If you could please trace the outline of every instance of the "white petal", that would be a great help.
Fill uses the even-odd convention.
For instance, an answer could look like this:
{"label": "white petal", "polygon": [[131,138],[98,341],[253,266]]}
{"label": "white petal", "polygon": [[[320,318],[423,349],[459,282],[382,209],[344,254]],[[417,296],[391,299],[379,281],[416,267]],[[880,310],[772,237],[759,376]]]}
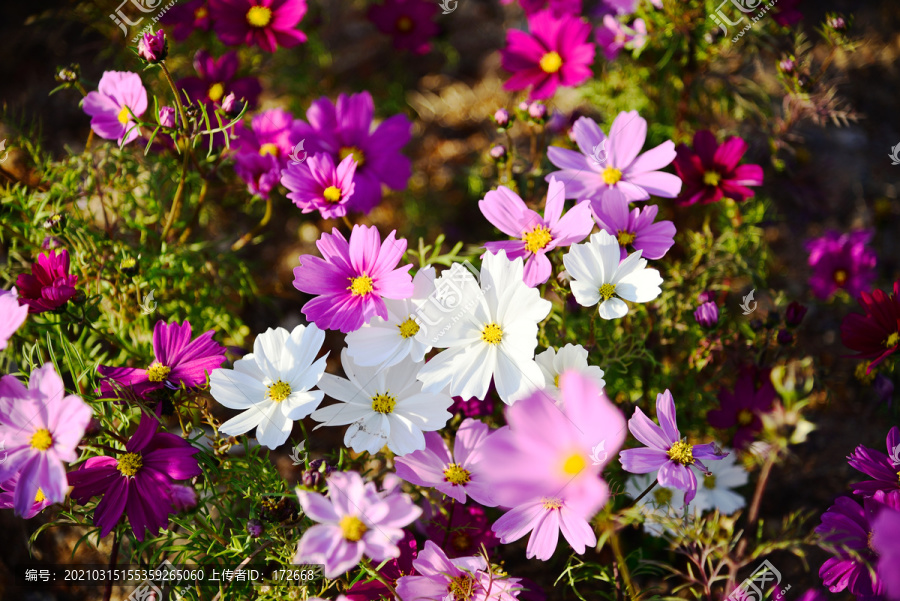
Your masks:
{"label": "white petal", "polygon": [[210,376],[210,393],[220,404],[231,409],[245,409],[265,400],[267,392],[266,387],[258,380],[241,372],[222,368],[213,370]]}
{"label": "white petal", "polygon": [[652,301],[661,294],[661,290],[660,285],[663,281],[656,269],[644,269],[632,273],[621,280],[616,287],[616,294],[621,297],[631,301],[640,303]]}
{"label": "white petal", "polygon": [[601,318],[609,320],[624,317],[628,311],[627,305],[620,299],[613,297],[601,303],[599,310],[599,314]]}

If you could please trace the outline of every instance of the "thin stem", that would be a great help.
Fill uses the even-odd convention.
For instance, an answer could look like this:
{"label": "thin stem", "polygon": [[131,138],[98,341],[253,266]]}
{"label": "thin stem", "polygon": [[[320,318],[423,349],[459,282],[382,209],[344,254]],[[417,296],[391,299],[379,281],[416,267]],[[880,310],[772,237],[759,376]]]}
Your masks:
{"label": "thin stem", "polygon": [[[760,474],[754,494],[747,516],[747,524],[748,530],[756,522],[763,493],[775,462],[777,456],[777,452],[770,452]],[[747,545],[747,539],[743,537],[737,548],[737,558],[742,558]]]}
{"label": "thin stem", "polygon": [[445,549],[446,545],[448,541],[453,527],[452,523],[456,502],[456,498],[452,498],[451,505],[449,511],[447,526],[445,530],[445,535],[443,540],[441,544],[441,549]]}
{"label": "thin stem", "polygon": [[188,152],[185,149],[183,157],[182,167],[179,184],[176,190],[172,205],[168,217],[161,235],[161,244],[165,243],[168,234],[180,213],[186,178],[189,156]]}
{"label": "thin stem", "polygon": [[353,225],[349,220],[346,215],[342,215],[342,219],[346,226],[352,231]]}
{"label": "thin stem", "polygon": [[[109,569],[112,570],[116,567],[120,541],[118,528],[114,532],[113,546],[110,554]],[[110,601],[112,593],[113,581],[114,580],[110,579],[106,583],[103,601]]]}
{"label": "thin stem", "polygon": [[189,221],[187,226],[180,237],[179,242],[183,244],[188,240],[193,228],[199,223],[199,214],[208,191],[209,183],[207,179],[203,179],[201,187],[194,211]]}
{"label": "thin stem", "polygon": [[[613,530],[610,534],[609,540],[624,582],[628,596],[632,599],[636,598],[635,590],[632,582],[630,573],[624,555],[623,555],[617,533]],[[650,490],[651,486],[644,494]]]}
{"label": "thin stem", "polygon": [[633,506],[636,506],[641,499],[645,496],[658,484],[658,480],[654,480],[634,501]]}
{"label": "thin stem", "polygon": [[256,226],[232,245],[231,250],[236,251],[244,247],[248,243],[265,227],[271,218],[272,212],[272,203],[271,198],[266,198],[266,210],[264,216]]}
{"label": "thin stem", "polygon": [[[237,572],[240,570],[262,551],[268,548],[274,544],[275,540],[270,540],[258,548],[249,555],[236,567],[234,571]],[[213,601],[219,601],[223,595],[224,591],[228,589],[233,580],[229,579],[225,587],[220,590],[214,598]]]}
{"label": "thin stem", "polygon": [[178,109],[185,137],[188,135],[188,125],[185,110],[180,95],[174,82],[166,66],[164,61],[159,63],[162,70],[169,85],[173,92]]}
{"label": "thin stem", "polygon": [[390,581],[389,581],[372,567],[367,559],[363,558],[361,562],[362,567],[371,575],[385,586],[395,598],[399,599],[399,596]]}

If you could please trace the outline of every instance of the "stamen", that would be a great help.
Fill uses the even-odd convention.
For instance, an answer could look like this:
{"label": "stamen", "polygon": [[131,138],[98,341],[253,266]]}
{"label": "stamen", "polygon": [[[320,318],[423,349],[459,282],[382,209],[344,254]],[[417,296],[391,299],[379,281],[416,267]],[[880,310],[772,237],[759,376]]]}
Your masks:
{"label": "stamen", "polygon": [[280,379],[268,387],[267,392],[269,398],[274,402],[280,402],[289,397],[292,392],[291,386]]}
{"label": "stamen", "polygon": [[260,28],[267,26],[270,22],[272,17],[272,11],[268,7],[258,6],[252,6],[246,14],[246,19],[249,25]]}
{"label": "stamen", "polygon": [[604,301],[609,300],[615,293],[616,289],[616,285],[608,283],[602,285],[599,289],[599,293]]}
{"label": "stamen", "polygon": [[160,382],[165,381],[172,369],[158,362],[154,362],[147,370],[148,379],[152,382]]}
{"label": "stamen", "polygon": [[118,458],[117,467],[121,474],[127,477],[132,477],[138,473],[142,467],[143,464],[141,455],[136,453],[125,453]]}
{"label": "stamen", "polygon": [[346,515],[340,519],[339,525],[343,536],[347,541],[354,542],[359,541],[368,530],[368,528],[358,517]]}
{"label": "stamen", "polygon": [[693,464],[695,460],[692,453],[692,446],[684,441],[676,441],[667,452],[668,457],[675,462],[685,466]]}
{"label": "stamen", "polygon": [[619,182],[622,178],[622,172],[619,170],[611,166],[607,166],[602,173],[602,178],[605,183],[610,186],[614,185]]}
{"label": "stamen", "polygon": [[543,226],[539,226],[524,234],[522,239],[525,244],[525,247],[527,251],[534,253],[545,248],[552,240],[552,236],[549,229]]}
{"label": "stamen", "polygon": [[459,466],[459,464],[454,463],[450,463],[443,473],[446,481],[454,485],[463,485],[468,483],[471,478],[471,473],[467,470]]}
{"label": "stamen", "polygon": [[539,62],[539,66],[545,73],[550,74],[556,73],[562,66],[563,62],[561,56],[554,50],[543,55]]}
{"label": "stamen", "polygon": [[497,345],[501,342],[503,333],[502,330],[498,324],[492,322],[492,323],[486,325],[482,332],[482,340],[489,344]]}
{"label": "stamen", "polygon": [[30,446],[35,449],[41,451],[46,451],[52,446],[53,442],[52,436],[49,430],[42,428],[37,430],[36,430],[30,440]]}
{"label": "stamen", "polygon": [[384,414],[388,414],[392,413],[396,405],[396,398],[388,394],[380,394],[380,393],[371,398],[373,411]]}
{"label": "stamen", "polygon": [[349,278],[351,283],[348,288],[351,292],[353,296],[363,296],[374,291],[374,284],[372,279],[367,274],[353,278]]}
{"label": "stamen", "polygon": [[419,325],[411,315],[403,322],[397,326],[400,330],[400,334],[403,339],[407,339],[417,334],[420,329]]}

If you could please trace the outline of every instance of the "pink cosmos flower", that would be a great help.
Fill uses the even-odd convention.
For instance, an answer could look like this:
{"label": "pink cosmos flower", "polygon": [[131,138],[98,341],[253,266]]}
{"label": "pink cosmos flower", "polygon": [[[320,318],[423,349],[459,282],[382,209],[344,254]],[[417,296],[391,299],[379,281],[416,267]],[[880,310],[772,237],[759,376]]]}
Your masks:
{"label": "pink cosmos flower", "polygon": [[442,541],[440,545],[449,557],[460,557],[480,554],[483,545],[485,549],[490,550],[501,543],[491,530],[491,525],[483,507],[474,504],[462,505],[451,502],[444,502],[448,515],[433,509],[431,504],[426,505],[422,520],[425,524],[424,531],[428,539],[435,541]]}
{"label": "pink cosmos flower", "polygon": [[889,506],[882,509],[872,523],[871,546],[879,555],[878,568],[878,573],[889,600],[900,600],[900,570],[897,569],[900,564],[900,512],[895,501],[893,507]]}
{"label": "pink cosmos flower", "polygon": [[[417,555],[417,543],[411,532],[405,532],[398,545],[401,554],[387,563],[377,572],[394,587],[401,576],[414,574],[413,562]],[[340,596],[336,601],[343,599],[350,601],[379,601],[390,598],[390,591],[382,581],[373,579],[367,582],[363,580],[359,581],[348,589],[346,596]]]}
{"label": "pink cosmos flower", "polygon": [[661,259],[674,244],[675,227],[672,221],[667,220],[654,222],[659,210],[658,206],[646,205],[640,209],[636,208],[629,210],[629,203],[619,190],[611,190],[603,202],[593,201],[586,203],[591,205],[597,225],[603,230],[616,237],[620,247],[620,256],[623,261],[628,254],[627,246],[642,251],[642,257],[646,259]]}
{"label": "pink cosmos flower", "polygon": [[492,224],[504,233],[519,239],[514,241],[492,242],[485,243],[488,252],[495,253],[503,249],[511,261],[521,256],[525,259],[524,282],[532,288],[547,281],[553,269],[546,253],[556,248],[568,246],[581,241],[589,234],[593,227],[590,214],[590,207],[587,203],[577,204],[563,216],[562,214],[565,201],[565,189],[563,183],[551,177],[547,196],[545,212],[546,220],[533,210],[529,209],[516,193],[504,186],[490,192],[478,203],[482,213]]}
{"label": "pink cosmos flower", "polygon": [[155,34],[151,32],[144,33],[138,44],[138,56],[149,63],[154,64],[164,60],[167,56],[168,52],[168,46],[164,30],[160,29]]}
{"label": "pink cosmos flower", "polygon": [[270,109],[253,116],[250,127],[240,124],[234,127],[234,135],[237,141],[235,159],[235,171],[247,184],[250,192],[265,198],[280,179],[281,170],[287,166],[287,162],[294,145],[300,141],[295,128],[300,122],[294,119],[290,113],[281,109]]}
{"label": "pink cosmos flower", "polygon": [[264,155],[244,154],[240,161],[236,161],[234,167],[235,172],[247,185],[247,191],[262,198],[266,199],[278,183],[281,166],[277,158],[272,155]]}
{"label": "pink cosmos flower", "polygon": [[614,61],[623,48],[636,50],[642,48],[646,44],[647,30],[644,20],[639,18],[634,20],[631,27],[625,25],[612,15],[608,13],[603,19],[603,24],[595,29],[595,39],[597,43],[603,50],[605,56],[608,61]]}
{"label": "pink cosmos flower", "polygon": [[732,390],[722,387],[718,394],[720,408],[710,410],[707,414],[708,421],[714,428],[725,429],[736,427],[733,442],[734,448],[743,449],[749,446],[763,427],[761,416],[772,411],[778,396],[770,378],[770,370],[749,366],[742,368]]}
{"label": "pink cosmos flower", "polygon": [[173,26],[172,37],[177,41],[183,41],[189,37],[192,32],[198,29],[202,31],[209,31],[213,25],[209,15],[208,4],[207,0],[192,0],[186,3],[173,5],[160,19],[160,23]]}
{"label": "pink cosmos flower", "polygon": [[900,495],[900,482],[897,477],[900,472],[900,428],[894,426],[889,432],[886,438],[886,453],[860,444],[848,457],[848,462],[851,467],[871,477],[872,479],[853,484],[853,493],[864,496],[873,496],[879,491]]}
{"label": "pink cosmos flower", "polygon": [[720,146],[711,132],[702,130],[695,133],[693,140],[693,150],[682,143],[677,149],[677,156],[674,163],[677,174],[684,181],[684,188],[676,201],[683,206],[714,203],[725,197],[741,202],[753,196],[755,192],[747,186],[759,186],[763,184],[763,170],[760,165],[750,164],[738,165],[748,147],[745,141],[738,137],[729,137]]}
{"label": "pink cosmos flower", "polygon": [[696,495],[697,485],[696,477],[690,467],[695,466],[705,473],[710,472],[701,460],[720,460],[729,454],[720,451],[714,443],[692,446],[682,439],[677,426],[675,404],[670,391],[666,391],[657,395],[656,406],[657,415],[660,422],[659,426],[649,419],[638,406],[627,426],[634,437],[648,448],[629,449],[620,452],[620,461],[626,471],[638,474],[650,473],[658,470],[658,483],[665,488],[676,488],[685,492],[684,502],[686,507]]}
{"label": "pink cosmos flower", "polygon": [[21,327],[25,320],[29,311],[29,305],[19,305],[17,288],[13,287],[8,291],[0,291],[0,351],[6,348],[10,339],[17,330]]}
{"label": "pink cosmos flower", "polygon": [[39,313],[54,310],[66,304],[78,292],[75,288],[78,279],[78,275],[69,275],[70,259],[68,250],[62,249],[58,251],[52,250],[45,254],[39,255],[37,263],[32,264],[31,274],[19,274],[16,283],[20,291],[19,300],[20,304],[27,304],[29,313]]}
{"label": "pink cosmos flower", "polygon": [[385,0],[384,4],[375,4],[369,8],[368,17],[382,33],[393,36],[393,44],[396,49],[403,50],[408,50],[418,54],[425,54],[430,48],[429,39],[438,33],[438,26],[433,20],[438,10],[438,4],[427,0]]}
{"label": "pink cosmos flower", "polygon": [[91,122],[92,131],[104,139],[117,139],[120,147],[134,140],[140,135],[139,128],[131,116],[141,117],[148,107],[147,94],[138,74],[129,72],[107,71],[102,75],[97,91],[88,92],[83,102],[83,110],[92,117]]}
{"label": "pink cosmos flower", "polygon": [[281,183],[291,192],[286,195],[304,214],[318,210],[324,219],[341,217],[347,214],[348,207],[355,190],[354,176],[357,165],[352,155],[348,155],[336,167],[330,155],[323,153],[317,153],[300,164],[290,162],[282,172]]}
{"label": "pink cosmos flower", "polygon": [[209,0],[209,10],[215,32],[223,43],[230,46],[248,46],[255,45],[268,52],[275,52],[278,46],[290,48],[306,41],[306,35],[295,28],[307,12],[306,0]]}
{"label": "pink cosmos flower", "polygon": [[336,329],[346,333],[355,331],[375,315],[388,319],[387,308],[383,299],[403,299],[412,297],[414,289],[409,271],[411,264],[396,268],[406,249],[408,243],[403,239],[396,240],[393,230],[382,243],[377,227],[354,225],[348,242],[335,227],[331,235],[324,232],[316,244],[323,256],[300,255],[300,266],[294,268],[294,288],[317,297],[304,304],[303,314],[321,329]]}
{"label": "pink cosmos flower", "polygon": [[591,26],[579,18],[567,15],[557,17],[548,9],[529,15],[528,22],[531,34],[512,29],[507,32],[507,46],[501,51],[503,68],[513,74],[503,87],[508,90],[520,90],[531,88],[530,99],[542,99],[551,97],[559,86],[577,86],[592,76],[591,66],[595,51],[594,45],[588,41]]}
{"label": "pink cosmos flower", "polygon": [[27,389],[16,379],[9,376],[3,378],[0,390],[0,439],[5,442],[6,460],[0,464],[0,482],[9,480],[18,474],[19,480],[15,488],[13,503],[17,514],[24,515],[30,512],[39,498],[39,491],[49,503],[59,503],[65,499],[67,488],[66,475],[63,463],[75,461],[78,457],[76,449],[92,417],[92,410],[79,396],[66,394],[62,381],[50,362],[32,372]]}
{"label": "pink cosmos flower", "polygon": [[249,104],[248,109],[256,106],[261,87],[258,79],[254,77],[237,78],[236,75],[240,65],[236,50],[227,52],[217,59],[203,48],[194,55],[193,66],[198,75],[179,79],[176,84],[179,90],[184,90],[190,101],[207,103],[207,110],[211,110],[213,105],[220,105],[228,94],[233,93],[238,100],[243,99]]}
{"label": "pink cosmos flower", "polygon": [[874,235],[874,230],[860,230],[844,234],[834,230],[828,230],[820,237],[806,242],[806,248],[809,253],[808,263],[812,270],[809,280],[809,285],[818,298],[825,300],[831,297],[840,289],[844,289],[853,298],[871,290],[876,274],[875,270],[877,259],[876,253],[868,245]]}
{"label": "pink cosmos flower", "polygon": [[538,497],[518,505],[502,516],[495,522],[492,528],[504,544],[512,542],[531,532],[526,550],[526,557],[546,561],[550,559],[556,549],[560,531],[576,553],[583,554],[587,547],[593,547],[597,542],[596,536],[588,520],[594,512],[586,512],[579,499],[575,504],[570,503],[571,492],[562,488],[556,495]]}
{"label": "pink cosmos flower", "polygon": [[618,190],[630,202],[645,200],[652,195],[673,199],[681,189],[682,181],[676,176],[659,170],[672,162],[676,155],[674,143],[667,141],[643,154],[639,154],[646,138],[647,122],[635,111],[621,113],[614,119],[608,138],[592,119],[585,117],[578,118],[573,127],[576,142],[581,152],[553,146],[548,148],[547,157],[560,170],[547,175],[566,180],[566,194],[568,198],[587,199],[602,202],[612,190]]}
{"label": "pink cosmos flower", "polygon": [[[7,509],[14,508],[14,500],[17,488],[21,479],[21,473],[18,473],[7,481],[0,483],[0,509]],[[19,515],[25,519],[29,519],[40,513],[43,509],[52,504],[46,497],[42,489],[38,487],[36,495],[30,507]]]}
{"label": "pink cosmos flower", "polygon": [[457,430],[452,457],[442,437],[436,432],[425,432],[426,448],[395,459],[396,471],[397,475],[407,481],[419,486],[432,487],[461,503],[465,503],[467,495],[477,502],[487,506],[494,506],[491,491],[494,486],[478,469],[478,463],[481,458],[480,447],[488,437],[488,426],[479,421],[470,418],[463,421]]}
{"label": "pink cosmos flower", "polygon": [[334,472],[328,478],[328,497],[315,493],[297,490],[299,501],[306,515],[318,524],[308,529],[300,539],[293,562],[297,564],[310,563],[325,564],[324,574],[326,578],[334,578],[355,566],[364,555],[378,562],[400,556],[397,544],[403,537],[403,528],[418,518],[422,510],[414,504],[409,496],[396,490],[386,493],[379,493],[372,482],[364,482],[360,475],[354,472]]}
{"label": "pink cosmos flower", "polygon": [[[567,15],[577,16],[581,14],[582,10],[582,0],[518,0],[527,17],[546,8],[556,17]],[[510,4],[515,0],[501,0],[501,4]]]}

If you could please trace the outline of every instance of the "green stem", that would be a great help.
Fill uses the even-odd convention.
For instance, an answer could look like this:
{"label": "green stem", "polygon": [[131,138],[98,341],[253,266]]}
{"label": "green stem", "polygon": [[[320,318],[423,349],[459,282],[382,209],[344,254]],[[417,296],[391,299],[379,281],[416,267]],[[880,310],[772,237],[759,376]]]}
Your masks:
{"label": "green stem", "polygon": [[272,212],[272,203],[271,198],[266,198],[266,210],[264,216],[256,226],[231,246],[231,250],[236,251],[244,247],[248,243],[265,227],[271,218]]}
{"label": "green stem", "polygon": [[644,498],[658,483],[658,480],[654,480],[634,501],[633,506],[636,506],[640,500]]}
{"label": "green stem", "polygon": [[612,531],[609,539],[614,554],[628,594],[632,600],[636,597],[635,591],[624,555],[623,555],[617,533]]}
{"label": "green stem", "polygon": [[171,89],[172,89],[178,109],[185,137],[188,135],[188,123],[184,107],[179,93],[172,77],[166,66],[164,60],[160,65],[160,66]]}
{"label": "green stem", "polygon": [[189,156],[188,152],[185,150],[183,157],[182,167],[179,184],[175,194],[169,214],[163,230],[160,235],[161,241],[161,245],[165,243],[168,234],[180,213],[186,179]]}
{"label": "green stem", "polygon": [[[120,541],[118,528],[114,532],[113,546],[111,551],[109,565],[109,569],[112,570],[116,567]],[[103,601],[110,601],[112,593],[113,580],[109,579],[106,584]]]}
{"label": "green stem", "polygon": [[385,586],[389,590],[393,597],[399,599],[399,596],[390,581],[389,581],[372,567],[367,559],[363,558],[360,565],[371,575]]}

